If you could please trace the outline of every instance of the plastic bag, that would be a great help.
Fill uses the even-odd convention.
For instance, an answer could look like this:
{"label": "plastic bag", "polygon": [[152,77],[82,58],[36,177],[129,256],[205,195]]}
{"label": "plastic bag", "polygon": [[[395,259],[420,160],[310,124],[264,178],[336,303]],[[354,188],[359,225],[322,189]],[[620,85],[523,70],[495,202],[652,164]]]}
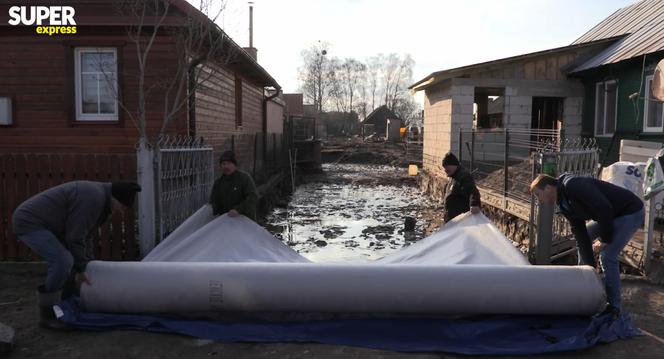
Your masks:
{"label": "plastic bag", "polygon": [[643,200],[643,180],[646,163],[644,162],[632,163],[634,162],[619,161],[603,169],[601,176],[601,180],[614,184],[631,191]]}

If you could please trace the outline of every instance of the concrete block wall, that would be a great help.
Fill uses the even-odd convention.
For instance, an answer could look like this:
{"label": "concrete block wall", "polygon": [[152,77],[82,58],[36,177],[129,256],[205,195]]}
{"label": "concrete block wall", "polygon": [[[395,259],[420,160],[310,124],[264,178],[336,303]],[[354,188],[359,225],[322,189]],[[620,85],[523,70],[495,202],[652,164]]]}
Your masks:
{"label": "concrete block wall", "polygon": [[459,131],[469,131],[472,129],[473,121],[474,87],[475,86],[465,85],[460,85],[454,84],[452,87],[452,120],[450,128],[451,131],[450,146],[449,150],[457,154],[459,148],[458,137]]}
{"label": "concrete block wall", "polygon": [[516,95],[516,91],[507,86],[506,90],[504,124],[509,129],[513,128],[516,129],[529,129],[531,125],[532,109],[532,96]]}
{"label": "concrete block wall", "polygon": [[450,86],[437,86],[433,88],[426,90],[425,96],[424,117],[424,130],[423,163],[423,167],[428,170],[435,172],[440,171],[440,162],[444,154],[450,150],[451,140],[451,126],[453,106]]}

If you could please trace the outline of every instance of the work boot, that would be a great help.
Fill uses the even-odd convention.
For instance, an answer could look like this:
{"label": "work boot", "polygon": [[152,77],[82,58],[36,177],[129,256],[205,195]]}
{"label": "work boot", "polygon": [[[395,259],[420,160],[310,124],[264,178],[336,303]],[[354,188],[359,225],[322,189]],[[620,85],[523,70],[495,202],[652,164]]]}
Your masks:
{"label": "work boot", "polygon": [[54,311],[53,306],[61,302],[61,291],[51,292],[45,292],[44,285],[38,287],[39,324],[39,326],[46,329],[61,330],[70,330],[71,328],[66,324],[58,320]]}

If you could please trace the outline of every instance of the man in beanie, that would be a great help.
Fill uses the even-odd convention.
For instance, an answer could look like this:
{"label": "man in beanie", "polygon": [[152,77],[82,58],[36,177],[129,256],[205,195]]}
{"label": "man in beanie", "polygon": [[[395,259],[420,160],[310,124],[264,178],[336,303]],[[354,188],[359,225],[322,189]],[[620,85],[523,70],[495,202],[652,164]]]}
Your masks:
{"label": "man in beanie", "polygon": [[211,194],[210,200],[213,210],[213,216],[222,215],[226,213],[231,217],[235,217],[241,214],[255,221],[256,219],[256,208],[258,200],[258,194],[253,180],[249,174],[237,169],[237,161],[234,152],[230,151],[226,151],[220,157],[219,162],[222,176],[215,181]]}
{"label": "man in beanie", "polygon": [[479,213],[481,204],[479,192],[470,173],[465,168],[460,165],[459,161],[455,155],[451,153],[447,153],[443,158],[442,165],[446,174],[449,178],[445,191],[445,212],[444,219],[445,224],[455,217],[469,211],[474,214]]}
{"label": "man in beanie", "polygon": [[620,270],[619,255],[643,223],[645,217],[644,202],[629,190],[613,184],[589,177],[577,176],[566,173],[556,178],[543,174],[539,175],[530,185],[531,193],[542,203],[556,205],[559,211],[568,221],[577,243],[578,265],[596,266],[594,251],[599,251],[601,264],[605,276],[604,282],[608,303],[602,313],[620,314],[621,308]]}
{"label": "man in beanie", "polygon": [[90,259],[87,254],[86,246],[92,231],[105,222],[111,213],[118,211],[122,212],[133,206],[136,192],[141,190],[139,184],[121,182],[107,183],[87,181],[73,181],[53,187],[30,198],[17,207],[13,215],[13,229],[18,238],[46,261],[48,266],[45,284],[38,286],[38,302],[40,309],[40,326],[52,329],[63,329],[67,327],[56,319],[52,306],[63,300],[62,292],[73,271],[76,284],[85,283],[92,286],[92,281],[86,274],[86,266]]}

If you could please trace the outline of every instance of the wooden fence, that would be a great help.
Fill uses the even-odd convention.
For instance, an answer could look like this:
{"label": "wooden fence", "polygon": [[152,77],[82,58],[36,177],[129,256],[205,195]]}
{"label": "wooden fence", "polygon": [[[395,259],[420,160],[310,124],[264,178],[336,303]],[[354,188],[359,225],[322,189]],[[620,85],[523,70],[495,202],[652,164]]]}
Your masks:
{"label": "wooden fence", "polygon": [[[104,182],[119,181],[136,181],[136,156],[132,154],[0,154],[0,261],[23,261],[40,259],[28,247],[18,241],[12,231],[12,215],[16,207],[31,196],[56,185],[75,180],[87,180]],[[90,251],[94,258],[106,260],[134,260],[138,258],[137,231],[134,211],[128,211],[123,215],[117,214],[92,233]]]}

